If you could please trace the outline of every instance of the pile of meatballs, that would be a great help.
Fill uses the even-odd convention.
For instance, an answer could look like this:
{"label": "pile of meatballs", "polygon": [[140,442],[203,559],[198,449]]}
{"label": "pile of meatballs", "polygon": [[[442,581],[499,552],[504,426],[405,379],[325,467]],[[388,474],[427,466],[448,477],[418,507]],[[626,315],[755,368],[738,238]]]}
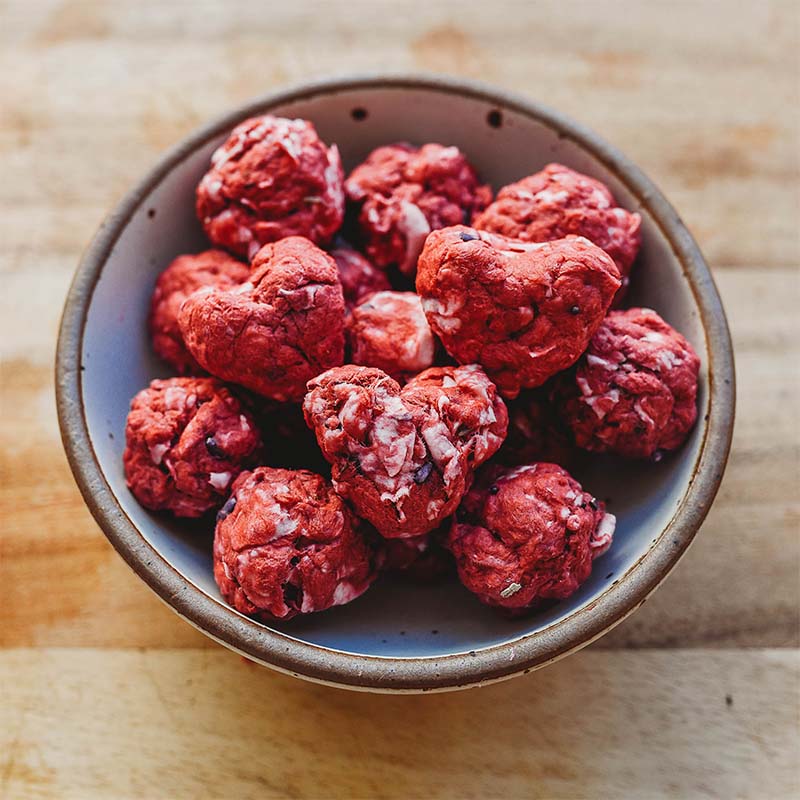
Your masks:
{"label": "pile of meatballs", "polygon": [[214,526],[213,571],[222,595],[237,611],[267,621],[322,611],[360,597],[383,571],[400,571],[418,580],[439,580],[454,568],[464,586],[481,601],[513,617],[569,596],[591,575],[592,562],[611,546],[616,518],[566,471],[578,450],[652,461],[682,444],[695,421],[699,359],[686,339],[649,308],[620,308],[640,243],[640,216],[618,206],[605,184],[555,163],[493,194],[458,147],[399,143],[378,147],[345,178],[337,147],[325,145],[309,121],[262,116],[242,122],[216,151],[196,191],[196,213],[213,249],[177,257],[156,280],[148,324],[154,350],[178,376],[153,382],[134,397],[127,420],[124,465],[128,486],[143,507],[183,517],[204,517]]}

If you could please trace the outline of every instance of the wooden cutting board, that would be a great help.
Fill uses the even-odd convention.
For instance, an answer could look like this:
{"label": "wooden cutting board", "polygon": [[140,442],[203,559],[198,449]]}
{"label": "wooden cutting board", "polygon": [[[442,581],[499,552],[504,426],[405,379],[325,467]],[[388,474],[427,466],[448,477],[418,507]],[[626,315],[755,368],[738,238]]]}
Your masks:
{"label": "wooden cutting board", "polygon": [[[798,796],[799,589],[798,458],[800,202],[800,11],[790,2],[648,4],[639,2],[311,2],[271,3],[6,0],[0,6],[0,270],[2,278],[0,395],[0,797],[210,797],[778,797]],[[163,150],[201,122],[258,93],[310,77],[372,69],[434,70],[478,78],[530,95],[588,124],[625,151],[661,186],[697,237],[714,270],[729,316],[736,349],[739,401],[733,454],[716,504],[691,550],[667,582],[638,613],[587,650],[526,678],[472,692],[422,697],[368,696],[317,687],[255,667],[204,638],[159,603],[113,552],[81,502],[61,450],[54,409],[52,366],[59,312],[77,259],[102,217]]]}

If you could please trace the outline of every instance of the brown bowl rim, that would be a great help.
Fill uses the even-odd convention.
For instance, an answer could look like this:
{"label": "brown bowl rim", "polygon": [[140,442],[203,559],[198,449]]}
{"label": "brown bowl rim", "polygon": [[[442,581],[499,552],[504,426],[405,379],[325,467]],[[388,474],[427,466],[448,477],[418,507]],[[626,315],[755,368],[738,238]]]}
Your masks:
{"label": "brown bowl rim", "polygon": [[[59,425],[68,461],[87,506],[115,549],[147,585],[179,615],[215,640],[257,662],[300,677],[345,688],[389,692],[438,691],[475,686],[523,674],[557,660],[598,638],[639,607],[674,567],[693,539],[717,494],[730,448],[735,408],[735,377],[732,345],[723,307],[710,271],[693,238],[669,202],[636,165],[588,128],[537,102],[478,82],[435,75],[370,74],[311,81],[252,100],[194,131],[164,155],[153,169],[128,193],[104,221],[81,259],[67,296],[60,326],[56,359],[56,390]],[[425,657],[391,657],[359,655],[303,642],[249,619],[210,596],[179,574],[144,538],[124,512],[104,476],[92,446],[83,409],[80,360],[87,313],[95,286],[115,241],[152,189],[191,152],[227,131],[240,120],[280,105],[324,94],[375,88],[425,89],[485,101],[488,111],[507,109],[549,126],[593,155],[625,185],[653,217],[670,244],[693,291],[708,342],[709,374],[707,417],[700,413],[703,441],[681,504],[648,551],[594,601],[542,630],[506,643],[465,653]]]}

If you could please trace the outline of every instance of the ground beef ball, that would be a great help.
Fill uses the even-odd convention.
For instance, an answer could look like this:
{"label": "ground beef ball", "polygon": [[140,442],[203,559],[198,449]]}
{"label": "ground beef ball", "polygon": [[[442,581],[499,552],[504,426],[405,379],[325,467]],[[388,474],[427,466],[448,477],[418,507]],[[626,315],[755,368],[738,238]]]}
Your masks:
{"label": "ground beef ball", "polygon": [[537,607],[545,601],[564,599],[573,594],[591,573],[593,560],[610,547],[616,521],[613,515],[605,513],[603,505],[587,492],[560,466],[543,462],[507,470],[490,469],[466,496],[449,536],[448,544],[454,555],[460,581],[484,603],[517,613]]}
{"label": "ground beef ball", "polygon": [[221,250],[209,250],[197,254],[179,256],[158,276],[152,297],[148,323],[154,351],[180,374],[201,374],[203,370],[186,348],[178,323],[178,315],[182,302],[196,290],[204,286],[211,286],[224,290],[231,289],[246,281],[249,274],[249,267]]}
{"label": "ground beef ball", "polygon": [[179,314],[179,324],[188,349],[204,369],[221,379],[240,384],[268,398],[281,402],[301,400],[305,393],[305,383],[323,370],[344,362],[344,301],[335,263],[330,256],[302,237],[290,237],[263,247],[253,260],[250,280],[237,289],[226,291],[210,288],[197,291],[185,300]]}
{"label": "ground beef ball", "polygon": [[337,247],[329,252],[336,262],[343,291],[346,308],[350,310],[369,294],[380,291],[391,290],[391,285],[385,273],[372,265],[364,256],[354,249],[343,245]]}
{"label": "ground beef ball", "polygon": [[434,364],[435,341],[421,305],[419,296],[412,292],[383,291],[369,295],[354,307],[347,323],[347,336],[350,348],[352,363],[381,369],[400,382]]}
{"label": "ground beef ball", "polygon": [[358,227],[365,252],[374,264],[383,269],[396,266],[405,274],[413,275],[425,237],[432,230],[469,221],[492,200],[489,186],[480,184],[476,172],[459,149],[438,144],[426,144],[419,148],[403,143],[376,148],[348,177],[344,185],[348,199],[359,206]]}
{"label": "ground beef ball", "polygon": [[253,471],[242,473],[235,483],[229,499],[218,515],[214,544],[214,575],[224,599],[241,612],[267,621],[320,611],[350,602],[367,590],[375,578],[372,554],[361,533],[360,524],[322,476],[303,470],[289,470],[260,467]]}
{"label": "ground beef ball", "polygon": [[609,189],[601,182],[562,165],[553,163],[546,166],[543,170],[501,189],[496,198],[473,222],[476,228],[531,242],[542,242],[560,239],[572,234],[585,237],[609,254],[618,267],[622,281],[617,300],[627,286],[631,267],[641,244],[641,216],[617,206]]}
{"label": "ground beef ball", "polygon": [[522,388],[538,387],[554,374],[574,364],[603,319],[620,284],[618,271],[610,256],[584,238],[572,237],[548,243],[526,243],[462,226],[457,226],[430,233],[420,257],[416,283],[429,324],[451,356],[461,363],[480,363],[505,397],[514,398]]}
{"label": "ground beef ball", "polygon": [[290,236],[303,236],[320,245],[328,243],[342,224],[344,213],[343,173],[339,154],[335,145],[328,148],[319,138],[313,125],[306,120],[261,116],[244,121],[233,130],[229,137],[212,155],[210,168],[197,187],[196,198],[197,215],[212,243],[243,257],[252,258],[263,245]]}
{"label": "ground beef ball", "polygon": [[689,342],[651,309],[634,308],[628,310],[611,312],[597,331],[575,369],[560,381],[560,411],[580,447],[597,452],[609,452],[636,458],[648,458],[678,447],[683,443],[695,422],[697,414],[696,399],[700,361]]}
{"label": "ground beef ball", "polygon": [[[304,407],[307,424],[314,430],[324,456],[331,464],[335,489],[386,538],[411,537],[431,531],[453,512],[471,481],[472,468],[491,456],[502,443],[507,420],[503,403],[495,394],[494,387],[479,367],[438,368],[424,372],[402,390],[396,381],[379,369],[351,365],[332,369],[310,381]],[[436,371],[438,377],[428,380],[427,373]]]}
{"label": "ground beef ball", "polygon": [[197,517],[221,505],[228,493],[231,483],[242,470],[252,465],[260,450],[260,436],[252,417],[222,383],[212,378],[174,378],[166,380],[156,380],[134,397],[126,426],[126,446],[123,458],[127,484],[141,505],[154,510],[168,510],[181,517]]}

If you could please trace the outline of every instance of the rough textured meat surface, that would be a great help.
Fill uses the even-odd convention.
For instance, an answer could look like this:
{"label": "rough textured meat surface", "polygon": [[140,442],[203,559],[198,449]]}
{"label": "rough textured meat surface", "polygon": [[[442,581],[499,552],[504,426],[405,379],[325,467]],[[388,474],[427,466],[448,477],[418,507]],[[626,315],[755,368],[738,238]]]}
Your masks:
{"label": "rough textured meat surface", "polygon": [[358,225],[363,248],[372,262],[380,268],[398,267],[405,274],[413,276],[424,239],[430,231],[469,221],[492,200],[489,186],[480,184],[476,172],[459,149],[438,144],[426,144],[419,148],[406,144],[395,144],[377,148],[350,174],[345,183],[347,198],[359,207]]}
{"label": "rough textured meat surface", "polygon": [[628,310],[611,312],[595,334],[575,370],[560,381],[560,412],[572,431],[578,446],[597,452],[610,452],[629,457],[645,458],[656,456],[660,451],[675,449],[683,443],[695,422],[697,414],[696,399],[700,361],[689,342],[651,309],[634,308]]}
{"label": "rough textured meat surface", "polygon": [[513,466],[529,464],[542,461],[555,463],[563,467],[568,468],[576,456],[576,449],[570,432],[559,415],[551,397],[552,387],[550,382],[536,389],[523,391],[518,397],[507,403],[509,418],[508,433],[505,441],[497,455],[497,460],[504,464]]}
{"label": "rough textured meat surface", "polygon": [[226,291],[210,288],[197,291],[184,301],[179,316],[180,328],[188,350],[204,369],[221,379],[242,385],[268,398],[281,402],[302,400],[308,380],[328,368],[342,363],[344,356],[344,302],[335,261],[303,237],[290,237],[263,247],[254,258],[249,281],[236,289]]}
{"label": "rough textured meat surface", "polygon": [[307,424],[313,429],[324,456],[332,465],[332,479],[337,492],[352,504],[357,512],[387,538],[417,536],[432,530],[454,511],[470,483],[473,469],[496,452],[505,436],[507,421],[505,407],[480,367],[435,368],[422,373],[403,388],[392,378],[379,369],[350,365],[332,369],[309,382],[304,408]]}
{"label": "rough textured meat surface", "polygon": [[587,492],[560,466],[543,462],[507,470],[489,470],[466,496],[447,541],[454,556],[461,582],[484,603],[518,613],[541,605],[543,601],[563,599],[573,594],[591,573],[593,560],[610,548],[616,521],[613,515],[605,513],[603,505]]}
{"label": "rough textured meat surface", "polygon": [[369,294],[380,291],[390,290],[392,287],[385,273],[374,266],[359,252],[347,246],[339,246],[329,252],[335,261],[338,269],[346,307],[350,310]]}
{"label": "rough textured meat surface", "polygon": [[353,364],[380,368],[397,380],[403,380],[428,368],[433,364],[435,353],[435,341],[423,310],[419,296],[412,292],[381,291],[369,295],[353,308],[347,322],[347,337]]}
{"label": "rough textured meat surface", "polygon": [[214,575],[224,599],[240,612],[266,620],[287,618],[323,610],[352,601],[368,589],[377,574],[372,563],[372,554],[361,533],[359,520],[355,518],[323,477],[304,470],[289,470],[261,467],[239,476],[230,497],[217,517],[214,545]]}
{"label": "rough textured meat surface", "polygon": [[204,286],[212,286],[223,290],[233,288],[248,280],[249,267],[221,250],[209,250],[193,255],[180,255],[158,277],[152,296],[148,323],[154,351],[181,375],[202,373],[202,369],[186,348],[178,322],[178,315],[182,302],[194,291]]}
{"label": "rough textured meat surface", "polygon": [[574,237],[543,243],[526,243],[460,225],[430,233],[419,260],[416,284],[429,323],[449,354],[460,363],[480,363],[505,397],[514,398],[522,388],[538,387],[553,375],[575,363],[603,319],[620,284],[618,268],[605,252],[584,238]]}
{"label": "rough textured meat surface", "polygon": [[320,245],[328,243],[342,224],[344,212],[343,173],[339,153],[335,146],[327,147],[319,138],[312,124],[306,120],[261,116],[244,121],[233,130],[228,138],[212,155],[210,168],[196,189],[196,212],[210,240],[217,246],[225,248],[243,257],[252,258],[264,244],[295,235],[303,236]]}
{"label": "rough textured meat surface", "polygon": [[242,470],[252,465],[260,450],[260,435],[252,417],[222,383],[212,378],[174,378],[167,380],[156,380],[133,398],[126,426],[126,446],[123,458],[127,484],[140,503],[153,510],[168,510],[181,517],[197,517],[221,505],[228,493],[232,482]]}
{"label": "rough textured meat surface", "polygon": [[476,228],[531,242],[544,242],[563,238],[571,234],[585,237],[608,253],[617,265],[623,282],[617,300],[628,284],[631,267],[641,244],[641,216],[618,207],[610,191],[603,183],[560,164],[552,163],[539,172],[500,189],[496,198],[473,222]]}

